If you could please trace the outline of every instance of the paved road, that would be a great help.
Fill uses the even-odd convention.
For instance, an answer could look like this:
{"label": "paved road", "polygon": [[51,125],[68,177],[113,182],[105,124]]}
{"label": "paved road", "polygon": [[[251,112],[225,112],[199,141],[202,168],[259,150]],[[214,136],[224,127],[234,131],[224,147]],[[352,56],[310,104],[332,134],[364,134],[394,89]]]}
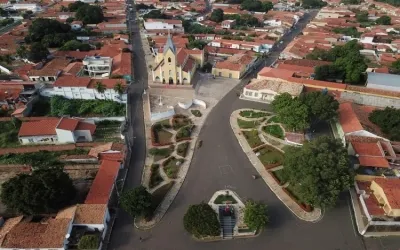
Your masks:
{"label": "paved road", "polygon": [[[211,112],[200,134],[200,138],[204,141],[202,148],[196,151],[186,179],[179,193],[162,221],[154,229],[144,232],[134,229],[132,220],[124,212],[120,212],[115,224],[111,239],[109,250],[154,249],[170,250],[223,249],[311,249],[353,250],[365,249],[364,242],[355,232],[350,216],[351,211],[348,205],[348,200],[346,196],[341,199],[337,208],[326,212],[323,219],[319,222],[314,224],[300,221],[279,201],[262,180],[254,180],[250,177],[256,172],[241,149],[229,125],[229,117],[232,111],[241,108],[269,108],[268,105],[239,100],[235,93],[242,88],[238,86],[227,94]],[[183,215],[190,204],[207,201],[216,190],[230,188],[237,192],[241,197],[264,201],[268,204],[271,221],[267,229],[258,237],[249,239],[202,243],[194,241],[184,230],[182,222]],[[133,24],[130,29],[135,32],[132,40],[135,57],[134,64],[136,83],[131,86],[129,92],[129,107],[128,111],[131,123],[129,131],[132,147],[132,156],[125,188],[130,188],[140,185],[141,173],[144,162],[145,144],[141,94],[143,90],[143,83],[147,85],[147,76],[142,47],[137,25]],[[398,241],[395,239],[388,242],[392,247],[382,247],[389,241],[383,240],[367,240],[374,249],[395,249]],[[275,60],[278,53],[302,28],[299,28],[285,38],[284,44],[264,64],[269,65]],[[145,242],[139,243],[138,237],[143,237]],[[244,79],[244,84],[249,79]]]}

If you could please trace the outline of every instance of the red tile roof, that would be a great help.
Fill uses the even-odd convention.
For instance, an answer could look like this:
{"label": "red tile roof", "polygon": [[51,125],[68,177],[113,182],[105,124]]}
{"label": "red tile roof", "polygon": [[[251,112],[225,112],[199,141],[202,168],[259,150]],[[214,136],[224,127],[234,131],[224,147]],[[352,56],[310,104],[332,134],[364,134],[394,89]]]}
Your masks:
{"label": "red tile roof", "polygon": [[392,209],[400,209],[400,179],[393,179],[377,178],[373,180],[382,188],[385,194],[389,204]]}
{"label": "red tile roof", "polygon": [[70,131],[74,131],[76,128],[79,122],[79,120],[78,119],[74,119],[62,117],[58,125],[57,124],[57,129],[67,130]]}
{"label": "red tile roof", "polygon": [[374,143],[360,142],[351,142],[356,154],[366,156],[384,156],[384,152],[383,152],[379,142]]}
{"label": "red tile roof", "polygon": [[126,80],[124,79],[91,79],[89,85],[88,84],[87,88],[95,88],[97,82],[101,82],[107,89],[113,89],[114,87],[117,83],[121,83],[123,85],[121,86],[126,86]]}
{"label": "red tile roof", "polygon": [[87,87],[89,84],[91,80],[91,78],[87,77],[78,77],[70,75],[64,75],[60,77],[53,83],[54,87]]}
{"label": "red tile roof", "polygon": [[386,158],[382,157],[361,156],[360,156],[359,155],[358,159],[361,166],[369,167],[373,167],[388,168],[389,166],[389,164]]}
{"label": "red tile roof", "polygon": [[85,201],[85,204],[107,204],[118,173],[120,166],[120,162],[116,161],[103,160],[100,167],[98,172],[95,178],[88,194]]}
{"label": "red tile roof", "polygon": [[75,130],[89,130],[91,134],[92,135],[93,135],[96,129],[96,125],[91,123],[79,121],[79,122],[76,127]]}
{"label": "red tile roof", "polygon": [[35,121],[29,121],[23,122],[20,128],[18,135],[19,137],[30,136],[54,135],[56,135],[56,127],[59,121],[59,118],[43,118],[43,119]]}

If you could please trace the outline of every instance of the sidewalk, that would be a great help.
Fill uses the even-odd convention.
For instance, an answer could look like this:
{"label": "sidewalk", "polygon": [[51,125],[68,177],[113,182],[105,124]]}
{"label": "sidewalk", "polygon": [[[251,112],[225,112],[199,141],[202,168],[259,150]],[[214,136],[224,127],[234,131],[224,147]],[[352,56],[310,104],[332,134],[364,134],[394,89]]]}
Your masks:
{"label": "sidewalk", "polygon": [[[282,190],[282,188],[267,171],[264,166],[251,148],[242,134],[240,129],[237,123],[237,118],[244,119],[238,114],[243,110],[250,110],[248,109],[241,109],[233,112],[230,117],[230,121],[231,127],[237,139],[243,150],[246,154],[250,161],[256,169],[259,174],[263,179],[268,186],[275,194],[289,209],[292,213],[296,215],[299,219],[310,222],[318,222],[322,217],[322,213],[320,208],[316,208],[311,212],[306,212]],[[263,137],[259,137],[267,144],[270,144]]]}

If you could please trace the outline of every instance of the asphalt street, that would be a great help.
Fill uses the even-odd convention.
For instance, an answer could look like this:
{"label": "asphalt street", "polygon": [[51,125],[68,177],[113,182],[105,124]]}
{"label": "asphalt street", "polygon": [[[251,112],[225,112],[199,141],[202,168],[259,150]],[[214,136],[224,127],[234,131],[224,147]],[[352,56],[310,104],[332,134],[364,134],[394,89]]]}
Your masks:
{"label": "asphalt street", "polygon": [[[124,212],[120,211],[116,220],[108,250],[125,250],[139,249],[156,250],[239,249],[308,249],[356,250],[366,249],[365,242],[373,249],[381,249],[394,250],[399,248],[398,239],[382,240],[369,239],[365,241],[357,234],[351,219],[351,209],[347,195],[340,200],[337,208],[325,212],[322,220],[316,223],[308,223],[297,219],[271,191],[261,179],[253,180],[252,176],[256,171],[240,147],[230,127],[229,120],[230,114],[235,110],[241,108],[270,108],[264,104],[239,100],[236,94],[254,73],[249,75],[242,83],[227,94],[214,108],[209,115],[200,134],[200,138],[203,142],[203,146],[195,152],[188,174],[180,191],[165,216],[159,224],[151,230],[143,232],[134,228],[132,219]],[[249,198],[262,201],[269,205],[270,222],[267,228],[259,237],[206,243],[195,241],[184,230],[182,221],[183,216],[189,205],[203,201],[208,201],[213,193],[220,189],[231,189],[238,193],[243,199]],[[141,178],[145,155],[145,145],[142,100],[141,96],[147,84],[147,74],[138,26],[130,21],[130,30],[134,33],[131,37],[134,55],[133,59],[135,82],[129,87],[128,112],[130,127],[128,133],[130,146],[132,153],[125,188],[131,188],[140,185]],[[269,65],[275,61],[280,52],[306,24],[307,19],[285,37],[282,45],[266,60],[264,65]],[[134,20],[135,15],[132,11],[129,18]],[[139,237],[143,238],[144,242],[139,242]]]}

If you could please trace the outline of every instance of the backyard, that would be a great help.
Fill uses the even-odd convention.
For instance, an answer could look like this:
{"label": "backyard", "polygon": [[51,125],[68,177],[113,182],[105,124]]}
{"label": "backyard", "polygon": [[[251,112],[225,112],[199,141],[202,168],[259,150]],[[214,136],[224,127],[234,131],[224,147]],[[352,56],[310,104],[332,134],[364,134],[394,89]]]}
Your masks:
{"label": "backyard", "polygon": [[257,150],[256,154],[264,166],[275,164],[282,164],[284,157],[284,155],[280,152],[274,148],[269,146],[266,146],[262,148],[258,150]]}
{"label": "backyard", "polygon": [[121,141],[121,137],[120,133],[121,127],[121,122],[119,121],[109,121],[105,120],[96,123],[96,130],[94,136],[94,141],[108,142],[111,141]]}
{"label": "backyard", "polygon": [[165,172],[168,177],[172,179],[176,179],[177,178],[180,167],[184,160],[182,159],[177,159],[173,156],[169,158],[163,163],[163,167]]}
{"label": "backyard", "polygon": [[251,148],[254,148],[263,144],[263,143],[259,137],[258,135],[258,131],[256,130],[253,130],[249,131],[242,131],[243,134],[249,144]]}
{"label": "backyard", "polygon": [[284,132],[280,126],[280,125],[275,124],[273,125],[267,125],[262,128],[262,130],[266,133],[271,135],[280,139],[284,139]]}

